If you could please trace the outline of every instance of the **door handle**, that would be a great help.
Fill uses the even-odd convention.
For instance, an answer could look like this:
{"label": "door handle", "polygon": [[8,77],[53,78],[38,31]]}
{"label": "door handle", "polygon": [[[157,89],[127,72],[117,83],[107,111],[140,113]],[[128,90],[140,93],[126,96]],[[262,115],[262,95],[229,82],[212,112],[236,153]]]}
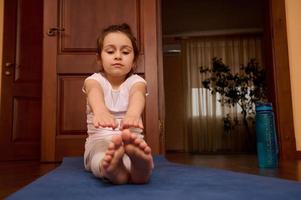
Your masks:
{"label": "door handle", "polygon": [[50,36],[56,36],[58,32],[62,32],[66,30],[64,28],[56,27],[52,27],[54,28],[49,28],[47,32],[47,35]]}
{"label": "door handle", "polygon": [[5,65],[5,67],[13,67],[14,65],[14,63],[6,62]]}
{"label": "door handle", "polygon": [[8,69],[14,67],[15,64],[10,62],[6,62],[5,65],[6,69],[4,73],[6,76],[10,76],[11,75],[11,71]]}

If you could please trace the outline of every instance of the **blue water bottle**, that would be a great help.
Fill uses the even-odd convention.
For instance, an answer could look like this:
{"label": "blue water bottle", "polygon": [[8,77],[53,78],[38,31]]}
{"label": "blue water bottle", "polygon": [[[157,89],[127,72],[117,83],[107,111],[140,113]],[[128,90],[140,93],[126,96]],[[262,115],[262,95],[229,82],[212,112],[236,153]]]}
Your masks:
{"label": "blue water bottle", "polygon": [[256,130],[257,146],[257,150],[258,166],[261,168],[277,168],[278,166],[278,148],[276,131],[275,124],[274,115],[271,103],[260,103],[256,104]]}

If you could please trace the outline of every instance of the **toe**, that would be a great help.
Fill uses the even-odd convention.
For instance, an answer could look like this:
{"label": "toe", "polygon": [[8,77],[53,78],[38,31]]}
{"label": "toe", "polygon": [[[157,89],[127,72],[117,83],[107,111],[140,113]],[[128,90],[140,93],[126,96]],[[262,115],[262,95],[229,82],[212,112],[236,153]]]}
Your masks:
{"label": "toe", "polygon": [[106,155],[108,155],[113,156],[115,151],[116,150],[110,149],[108,149],[106,153]]}
{"label": "toe", "polygon": [[108,151],[113,151],[115,149],[115,145],[112,141],[108,146]]}
{"label": "toe", "polygon": [[151,154],[151,149],[148,145],[145,149],[144,147],[144,152],[147,154]]}
{"label": "toe", "polygon": [[143,140],[139,138],[137,138],[134,140],[134,144],[138,146],[143,142]]}
{"label": "toe", "polygon": [[144,141],[139,144],[140,149],[145,149],[147,146],[146,142]]}
{"label": "toe", "polygon": [[106,154],[103,159],[104,161],[109,162],[112,160],[112,155],[110,155]]}
{"label": "toe", "polygon": [[115,146],[115,148],[119,147],[121,145],[122,141],[122,139],[120,135],[114,135],[113,137],[112,135],[112,140],[111,141]]}
{"label": "toe", "polygon": [[122,131],[122,138],[123,142],[128,143],[132,142],[131,141],[131,134],[129,130],[127,129],[126,129]]}
{"label": "toe", "polygon": [[133,133],[131,133],[130,136],[131,136],[131,140],[134,141],[137,139],[137,135]]}

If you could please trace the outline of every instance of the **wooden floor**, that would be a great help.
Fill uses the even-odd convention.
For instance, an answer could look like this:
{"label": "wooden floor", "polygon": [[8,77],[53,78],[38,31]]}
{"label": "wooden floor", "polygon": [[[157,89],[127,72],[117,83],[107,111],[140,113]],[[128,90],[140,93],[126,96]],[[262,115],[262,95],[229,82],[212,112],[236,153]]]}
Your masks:
{"label": "wooden floor", "polygon": [[4,199],[6,197],[10,194],[18,190],[26,185],[30,183],[39,177],[54,169],[58,166],[59,166],[59,163],[51,163],[43,164],[37,161],[12,161],[10,162],[0,162],[0,199]]}
{"label": "wooden floor", "polygon": [[258,175],[276,177],[285,179],[301,181],[301,160],[287,161],[280,161],[278,169],[261,169],[257,167],[257,159],[256,155],[243,155],[239,154],[235,155],[198,155],[179,153],[172,153],[170,154],[166,154],[166,158],[170,161],[185,164],[197,166],[213,168],[222,169]]}
{"label": "wooden floor", "polygon": [[[301,181],[301,160],[281,162],[280,161],[279,168],[274,170],[268,169],[258,169],[257,164],[256,155],[196,155],[181,153],[167,153],[166,158],[170,161],[190,165],[222,169],[240,172],[260,175],[277,177],[285,179],[296,180]],[[37,161],[16,161],[14,162],[0,162],[0,199],[2,199],[33,181],[39,177],[56,168],[60,164],[56,163],[41,163]]]}

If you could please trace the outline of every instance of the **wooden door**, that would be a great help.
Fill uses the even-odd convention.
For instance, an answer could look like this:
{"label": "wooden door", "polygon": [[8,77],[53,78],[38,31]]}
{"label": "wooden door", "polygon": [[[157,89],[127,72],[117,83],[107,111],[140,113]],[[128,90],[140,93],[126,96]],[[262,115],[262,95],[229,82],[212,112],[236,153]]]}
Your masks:
{"label": "wooden door", "polygon": [[96,39],[103,28],[111,24],[126,22],[132,27],[134,33],[138,40],[141,53],[138,65],[137,73],[145,77],[148,84],[148,91],[150,94],[147,98],[145,114],[146,134],[146,140],[152,148],[154,153],[159,153],[159,132],[158,111],[157,48],[157,6],[156,1],[140,0],[58,0],[44,0],[44,18],[43,85],[42,100],[43,98],[42,113],[42,161],[49,161],[60,160],[65,156],[73,156],[83,155],[85,139],[87,135],[86,130],[85,97],[81,90],[84,79],[92,73],[97,71],[98,67],[96,63]]}
{"label": "wooden door", "polygon": [[39,159],[40,155],[40,139],[41,127],[40,123],[41,115],[41,92],[42,60],[42,34],[43,0],[29,0],[25,1],[19,0],[5,0],[4,5],[4,18],[3,51],[3,58],[1,78],[2,82],[1,105],[0,150],[0,160],[12,160]]}

